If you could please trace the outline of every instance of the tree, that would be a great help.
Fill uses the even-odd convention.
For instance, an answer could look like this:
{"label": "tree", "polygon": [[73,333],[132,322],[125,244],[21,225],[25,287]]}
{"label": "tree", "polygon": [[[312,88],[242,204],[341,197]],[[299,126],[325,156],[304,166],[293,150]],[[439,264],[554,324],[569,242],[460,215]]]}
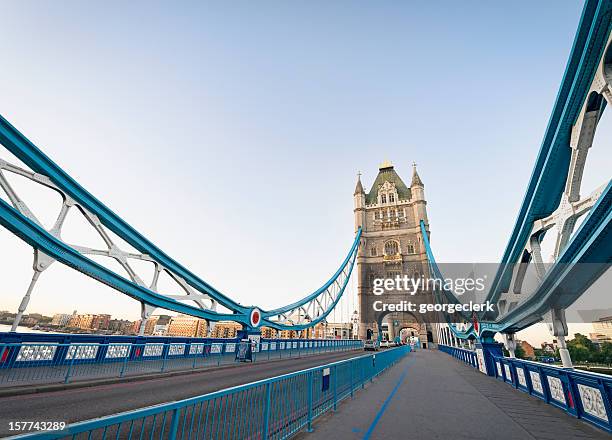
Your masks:
{"label": "tree", "polygon": [[[519,345],[517,344],[515,351],[515,357],[519,359],[525,359],[525,352],[523,348]],[[505,357],[509,357],[510,356],[508,350],[504,347],[502,347],[503,353]]]}
{"label": "tree", "polygon": [[544,350],[540,348],[534,348],[534,353],[536,357],[536,358],[545,356]]}
{"label": "tree", "polygon": [[600,348],[600,358],[601,356],[600,362],[606,364],[612,364],[612,343],[608,342],[603,342]]}
{"label": "tree", "polygon": [[[604,357],[606,357],[604,353],[589,339],[584,335],[576,332],[574,339],[567,341],[567,347],[573,361],[578,363],[587,362],[605,362]],[[610,350],[607,347],[606,350]]]}

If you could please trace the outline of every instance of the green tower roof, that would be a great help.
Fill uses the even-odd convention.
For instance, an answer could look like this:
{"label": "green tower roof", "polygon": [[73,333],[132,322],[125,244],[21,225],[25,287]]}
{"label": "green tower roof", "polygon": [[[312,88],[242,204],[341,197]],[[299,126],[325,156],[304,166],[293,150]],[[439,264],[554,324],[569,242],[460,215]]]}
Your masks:
{"label": "green tower roof", "polygon": [[396,172],[392,164],[387,161],[380,166],[378,174],[370,190],[366,197],[366,204],[376,204],[378,199],[378,188],[383,185],[385,181],[387,181],[394,184],[397,191],[399,200],[407,200],[411,199],[411,190],[405,184]]}

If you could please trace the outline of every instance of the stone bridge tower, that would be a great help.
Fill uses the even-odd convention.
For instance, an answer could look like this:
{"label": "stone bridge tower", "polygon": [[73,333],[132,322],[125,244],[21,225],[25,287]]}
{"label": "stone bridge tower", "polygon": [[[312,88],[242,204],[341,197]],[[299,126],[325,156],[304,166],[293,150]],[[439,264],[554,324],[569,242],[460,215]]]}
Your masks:
{"label": "stone bridge tower", "polygon": [[369,192],[366,193],[359,177],[355,188],[354,199],[355,229],[363,227],[362,240],[357,257],[358,297],[360,322],[359,333],[361,339],[383,337],[392,340],[403,330],[402,334],[419,336],[421,342],[435,342],[436,334],[432,327],[431,317],[417,313],[401,312],[378,312],[374,310],[374,302],[382,300],[386,303],[399,303],[402,299],[416,304],[433,302],[432,294],[425,291],[412,295],[405,291],[386,291],[381,297],[373,294],[374,278],[395,278],[399,275],[416,279],[429,276],[427,259],[420,227],[420,220],[424,221],[429,233],[424,186],[417,172],[416,164],[413,165],[411,185],[407,186],[396,172],[393,165],[387,161],[380,165],[378,174]]}

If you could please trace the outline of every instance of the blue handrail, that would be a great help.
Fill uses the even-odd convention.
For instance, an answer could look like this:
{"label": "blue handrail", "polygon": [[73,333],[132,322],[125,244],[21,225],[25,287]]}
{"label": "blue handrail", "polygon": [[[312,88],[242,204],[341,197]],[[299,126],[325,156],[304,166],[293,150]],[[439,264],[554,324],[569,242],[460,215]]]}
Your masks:
{"label": "blue handrail", "polygon": [[352,396],[355,391],[399,361],[411,351],[408,345],[373,354],[364,355],[226,389],[204,395],[68,425],[64,430],[51,432],[24,434],[12,438],[19,439],[56,439],[68,437],[77,438],[126,438],[173,439],[204,438],[208,439],[231,438],[286,439],[303,429],[311,426],[314,419],[330,410],[335,409],[340,401]]}
{"label": "blue handrail", "polygon": [[[168,371],[191,370],[207,368],[235,362],[239,339],[205,338],[101,336],[85,335],[22,335],[11,333],[0,334],[0,388],[89,380],[108,379],[127,376],[160,373]],[[360,349],[364,346],[361,340],[262,339],[252,345],[252,361],[259,361],[289,358]]]}

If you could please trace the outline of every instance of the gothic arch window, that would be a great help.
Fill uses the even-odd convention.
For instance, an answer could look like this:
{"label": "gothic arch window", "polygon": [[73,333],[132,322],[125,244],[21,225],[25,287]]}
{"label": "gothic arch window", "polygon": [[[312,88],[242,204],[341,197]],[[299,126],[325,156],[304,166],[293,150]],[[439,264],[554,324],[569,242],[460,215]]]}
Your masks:
{"label": "gothic arch window", "polygon": [[389,202],[391,203],[395,202],[395,195],[394,193],[390,193],[389,196]]}
{"label": "gothic arch window", "polygon": [[415,249],[414,244],[413,245],[410,241],[407,246],[407,253],[409,254],[413,254],[415,253]]}
{"label": "gothic arch window", "polygon": [[385,254],[388,255],[395,255],[399,254],[399,245],[397,241],[393,240],[392,240],[385,243]]}
{"label": "gothic arch window", "polygon": [[391,218],[395,218],[396,216],[396,211],[395,209],[391,209],[390,212],[390,216]]}
{"label": "gothic arch window", "polygon": [[377,249],[374,245],[371,249],[371,256],[377,256]]}
{"label": "gothic arch window", "polygon": [[382,194],[381,197],[381,203],[387,203],[387,198],[386,194]]}

